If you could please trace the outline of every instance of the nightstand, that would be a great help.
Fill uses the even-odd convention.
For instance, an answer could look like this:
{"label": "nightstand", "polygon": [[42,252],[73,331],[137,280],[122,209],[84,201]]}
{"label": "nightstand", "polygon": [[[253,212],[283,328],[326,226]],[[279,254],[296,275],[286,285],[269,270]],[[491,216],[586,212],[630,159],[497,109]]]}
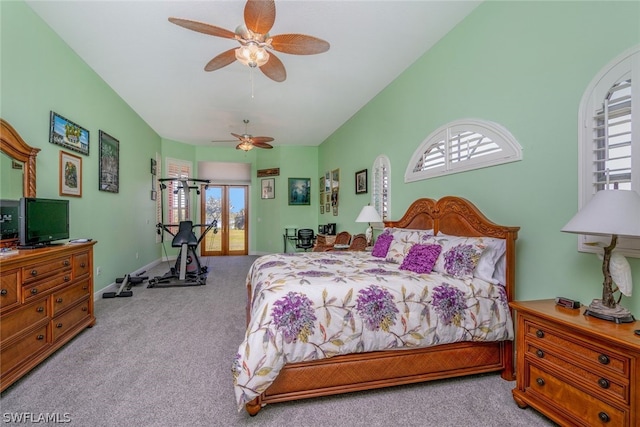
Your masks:
{"label": "nightstand", "polygon": [[554,300],[514,301],[510,305],[516,312],[516,387],[513,391],[514,400],[522,408],[530,406],[562,425],[593,426],[636,426],[640,424],[640,337],[634,334],[634,329],[640,329],[640,322],[618,324],[583,315],[585,307],[578,309],[570,309],[557,306]]}

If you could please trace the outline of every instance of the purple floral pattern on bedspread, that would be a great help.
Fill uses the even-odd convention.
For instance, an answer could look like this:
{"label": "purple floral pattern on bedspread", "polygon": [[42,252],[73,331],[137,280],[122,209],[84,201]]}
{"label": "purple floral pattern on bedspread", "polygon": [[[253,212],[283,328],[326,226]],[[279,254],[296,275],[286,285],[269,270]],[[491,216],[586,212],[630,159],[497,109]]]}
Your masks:
{"label": "purple floral pattern on bedspread", "polygon": [[335,355],[370,351],[429,346],[462,341],[497,341],[513,339],[513,326],[504,288],[476,278],[458,278],[437,273],[419,274],[399,269],[399,264],[389,263],[366,252],[312,252],[308,253],[267,255],[256,260],[247,275],[247,282],[252,285],[251,316],[245,336],[232,363],[232,371],[238,410],[269,387],[285,364],[331,357]]}

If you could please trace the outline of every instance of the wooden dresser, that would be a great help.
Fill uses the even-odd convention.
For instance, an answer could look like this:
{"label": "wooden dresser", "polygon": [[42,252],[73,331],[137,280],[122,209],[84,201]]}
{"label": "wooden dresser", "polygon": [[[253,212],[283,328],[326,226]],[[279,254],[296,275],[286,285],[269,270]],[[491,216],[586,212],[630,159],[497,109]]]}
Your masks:
{"label": "wooden dresser", "polygon": [[556,306],[553,299],[511,303],[512,308],[516,310],[517,385],[513,392],[514,401],[521,407],[531,406],[559,424],[565,426],[627,426],[632,427],[640,425],[640,337],[634,334],[634,329],[640,329],[640,322],[618,324],[583,315],[584,309],[569,309]]}
{"label": "wooden dresser", "polygon": [[93,246],[96,242],[78,244],[69,244],[33,250],[20,250],[17,254],[0,256],[0,390],[4,390],[62,346],[85,328],[95,325],[93,305]]}

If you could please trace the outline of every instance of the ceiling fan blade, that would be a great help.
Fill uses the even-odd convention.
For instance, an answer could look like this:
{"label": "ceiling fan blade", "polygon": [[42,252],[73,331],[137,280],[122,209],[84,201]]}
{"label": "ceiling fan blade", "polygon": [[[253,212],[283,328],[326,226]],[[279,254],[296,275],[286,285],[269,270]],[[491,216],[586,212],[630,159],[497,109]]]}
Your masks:
{"label": "ceiling fan blade", "polygon": [[172,23],[194,31],[214,36],[233,39],[235,38],[235,33],[225,29],[201,22],[178,18],[171,17],[167,19]]}
{"label": "ceiling fan blade", "polygon": [[264,34],[268,33],[274,25],[276,13],[275,6],[275,2],[272,0],[248,0],[245,6],[244,13],[244,18],[246,26],[255,33]]}
{"label": "ceiling fan blade", "polygon": [[273,147],[273,146],[265,142],[259,142],[254,140],[251,144],[258,148],[268,149],[272,149]]}
{"label": "ceiling fan blade", "polygon": [[277,82],[283,82],[286,78],[286,71],[284,66],[282,62],[271,52],[269,54],[270,56],[268,61],[263,65],[259,67],[262,72],[268,77]]}
{"label": "ceiling fan blade", "polygon": [[228,65],[232,63],[236,60],[235,49],[231,49],[218,55],[208,62],[205,67],[205,71],[214,71]]}
{"label": "ceiling fan blade", "polygon": [[329,50],[330,45],[327,41],[311,36],[300,34],[282,34],[280,35],[273,36],[271,44],[274,50],[286,53],[300,55],[307,55],[323,53]]}
{"label": "ceiling fan blade", "polygon": [[250,140],[255,146],[258,143],[265,143],[269,142],[274,141],[274,138],[270,137],[259,136],[255,137],[251,137]]}
{"label": "ceiling fan blade", "polygon": [[231,135],[237,138],[242,141],[243,140],[245,139],[243,135],[235,134],[236,133],[231,133]]}

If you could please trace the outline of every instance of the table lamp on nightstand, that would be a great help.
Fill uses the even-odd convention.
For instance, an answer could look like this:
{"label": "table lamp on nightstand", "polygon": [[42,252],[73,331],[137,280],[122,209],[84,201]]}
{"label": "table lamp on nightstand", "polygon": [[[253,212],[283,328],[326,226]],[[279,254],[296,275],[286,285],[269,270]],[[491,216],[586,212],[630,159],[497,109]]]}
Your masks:
{"label": "table lamp on nightstand", "polygon": [[366,240],[367,242],[367,246],[371,246],[372,242],[373,232],[371,225],[372,222],[377,223],[382,222],[382,219],[375,208],[372,206],[368,205],[363,207],[355,222],[368,222],[368,227],[365,233]]}
{"label": "table lamp on nightstand", "polygon": [[[593,197],[562,229],[563,232],[591,235],[606,236],[611,236],[611,244],[604,248],[602,271],[604,276],[602,299],[594,299],[584,314],[618,323],[629,323],[635,320],[632,314],[616,302],[614,296],[612,272],[610,266],[613,250],[616,246],[618,237],[640,237],[640,196],[634,190],[600,190]],[[622,263],[624,269],[629,269],[625,273],[630,278],[630,267]],[[621,289],[620,284],[616,284],[617,290]],[[620,272],[613,270],[614,276]],[[631,287],[630,279],[628,286],[629,292]]]}

